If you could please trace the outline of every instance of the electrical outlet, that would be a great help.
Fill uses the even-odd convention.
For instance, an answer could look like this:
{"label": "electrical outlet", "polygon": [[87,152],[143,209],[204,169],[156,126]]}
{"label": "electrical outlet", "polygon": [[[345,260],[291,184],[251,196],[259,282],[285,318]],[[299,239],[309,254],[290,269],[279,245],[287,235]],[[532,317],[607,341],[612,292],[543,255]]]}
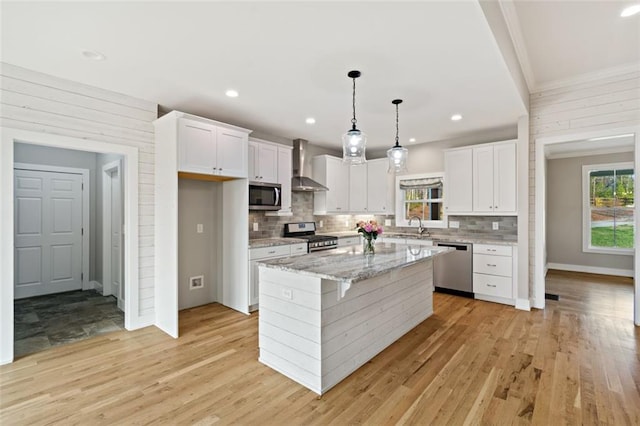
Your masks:
{"label": "electrical outlet", "polygon": [[345,226],[348,227],[349,227],[349,222],[347,219],[345,222]]}
{"label": "electrical outlet", "polygon": [[391,219],[385,219],[385,226],[391,226],[392,222]]}
{"label": "electrical outlet", "polygon": [[203,224],[197,224],[197,233],[203,233]]}
{"label": "electrical outlet", "polygon": [[283,289],[282,291],[282,295],[285,299],[292,300],[292,290],[290,289]]}
{"label": "electrical outlet", "polygon": [[459,221],[449,221],[449,228],[459,228]]}
{"label": "electrical outlet", "polygon": [[492,229],[495,230],[499,230],[499,222],[492,222]]}
{"label": "electrical outlet", "polygon": [[259,223],[255,222],[253,224],[253,231],[259,231]]}
{"label": "electrical outlet", "polygon": [[323,226],[323,220],[320,220],[319,223],[319,227],[322,228]]}

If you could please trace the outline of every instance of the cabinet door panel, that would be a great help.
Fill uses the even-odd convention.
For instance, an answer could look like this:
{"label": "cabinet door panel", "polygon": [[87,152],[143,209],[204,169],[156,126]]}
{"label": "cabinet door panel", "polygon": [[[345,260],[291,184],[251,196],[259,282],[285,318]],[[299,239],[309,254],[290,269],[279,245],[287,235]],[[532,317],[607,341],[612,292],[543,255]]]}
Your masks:
{"label": "cabinet door panel", "polygon": [[374,213],[389,214],[393,212],[390,193],[389,189],[394,185],[389,181],[394,178],[387,173],[388,163],[387,159],[373,160],[367,162],[367,209],[368,213]]}
{"label": "cabinet door panel", "polygon": [[349,206],[349,166],[345,165],[340,159],[327,157],[326,168],[326,185],[330,190],[325,192],[327,197],[326,206],[326,210],[330,212],[335,212],[344,213],[348,212]]}
{"label": "cabinet door panel", "polygon": [[249,142],[248,147],[248,179],[251,181],[259,181],[259,171],[257,163],[257,159],[259,154],[258,151],[258,144],[254,142]]}
{"label": "cabinet door panel", "polygon": [[472,149],[464,149],[466,150],[447,151],[444,156],[445,162],[445,176],[444,189],[445,209],[448,214],[471,212],[473,207],[472,200],[473,175],[472,172]]}
{"label": "cabinet door panel", "polygon": [[516,153],[516,143],[509,143],[511,144],[497,145],[494,148],[494,212],[516,212],[517,208],[516,201],[516,193],[517,179],[516,164],[517,160]]}
{"label": "cabinet door panel", "polygon": [[225,176],[247,178],[248,148],[247,137],[245,133],[230,129],[217,128],[217,162],[218,174]]}
{"label": "cabinet door panel", "polygon": [[493,212],[493,208],[494,204],[493,199],[494,191],[493,184],[494,176],[493,146],[485,147],[473,148],[473,212]]}
{"label": "cabinet door panel", "polygon": [[262,144],[259,145],[258,166],[259,164],[258,170],[261,182],[278,183],[278,147],[271,145]]}
{"label": "cabinet door panel", "polygon": [[292,162],[292,150],[289,148],[282,148],[278,147],[278,181],[281,185],[281,211],[286,212],[291,211],[291,201],[292,197],[291,192]]}
{"label": "cabinet door panel", "polygon": [[367,212],[367,170],[368,164],[357,165],[349,166],[349,212]]}
{"label": "cabinet door panel", "polygon": [[178,170],[187,172],[212,174],[217,161],[215,145],[216,145],[216,127],[194,121],[181,119],[179,122],[178,132],[179,160]]}

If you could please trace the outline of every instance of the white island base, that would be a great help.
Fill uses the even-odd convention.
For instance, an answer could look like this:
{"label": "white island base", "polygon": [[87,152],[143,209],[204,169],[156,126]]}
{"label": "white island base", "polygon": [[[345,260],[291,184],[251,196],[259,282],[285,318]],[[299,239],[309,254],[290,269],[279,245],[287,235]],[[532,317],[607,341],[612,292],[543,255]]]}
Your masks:
{"label": "white island base", "polygon": [[260,266],[259,361],[319,394],[324,393],[427,318],[433,314],[432,258],[387,272],[366,280],[347,285],[341,282],[289,271]]}

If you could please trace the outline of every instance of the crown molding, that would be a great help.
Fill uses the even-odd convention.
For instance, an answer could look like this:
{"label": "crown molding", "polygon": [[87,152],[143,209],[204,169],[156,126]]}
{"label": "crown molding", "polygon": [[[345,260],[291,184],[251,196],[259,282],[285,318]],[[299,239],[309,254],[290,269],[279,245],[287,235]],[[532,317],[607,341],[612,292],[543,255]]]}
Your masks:
{"label": "crown molding", "polygon": [[517,57],[520,64],[523,75],[530,93],[531,93],[536,84],[525,42],[520,25],[520,23],[513,0],[499,0],[498,3],[506,23],[514,48]]}
{"label": "crown molding", "polygon": [[607,68],[592,72],[581,74],[573,77],[545,82],[537,85],[530,90],[532,94],[535,93],[571,86],[598,81],[602,79],[631,73],[640,71],[640,63],[630,63],[619,66]]}

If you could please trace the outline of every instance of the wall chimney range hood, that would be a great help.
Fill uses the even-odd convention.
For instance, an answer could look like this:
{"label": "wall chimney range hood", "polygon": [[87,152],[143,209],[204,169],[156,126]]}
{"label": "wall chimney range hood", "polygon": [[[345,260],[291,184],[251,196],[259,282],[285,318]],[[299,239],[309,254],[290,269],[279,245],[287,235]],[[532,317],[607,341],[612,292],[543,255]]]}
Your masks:
{"label": "wall chimney range hood", "polygon": [[307,191],[305,192],[328,191],[327,187],[304,175],[305,159],[305,154],[307,149],[308,141],[303,139],[293,139],[292,166],[293,169],[292,174],[291,191]]}

